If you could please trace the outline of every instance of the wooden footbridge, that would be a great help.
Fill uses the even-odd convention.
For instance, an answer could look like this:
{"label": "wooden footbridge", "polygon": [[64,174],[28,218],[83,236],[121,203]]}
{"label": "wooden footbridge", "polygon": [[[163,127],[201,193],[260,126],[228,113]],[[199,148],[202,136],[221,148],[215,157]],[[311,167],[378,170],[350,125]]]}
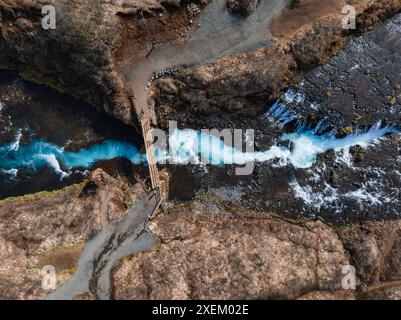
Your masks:
{"label": "wooden footbridge", "polygon": [[152,189],[157,192],[160,199],[160,203],[167,198],[168,188],[167,186],[168,182],[166,179],[161,179],[161,176],[157,166],[157,160],[155,154],[155,148],[153,144],[153,138],[152,131],[154,126],[156,126],[156,117],[153,111],[149,107],[148,105],[140,107],[134,104],[139,123],[140,123],[145,144],[146,154],[149,170],[151,181]]}

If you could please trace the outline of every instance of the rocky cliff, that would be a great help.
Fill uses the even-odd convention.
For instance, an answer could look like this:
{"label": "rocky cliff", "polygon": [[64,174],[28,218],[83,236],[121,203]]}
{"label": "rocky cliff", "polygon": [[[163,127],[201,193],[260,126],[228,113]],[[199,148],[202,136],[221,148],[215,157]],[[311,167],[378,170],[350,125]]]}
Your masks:
{"label": "rocky cliff", "polygon": [[[1,0],[0,5],[0,67],[19,71],[25,78],[48,85],[74,96],[84,99],[98,109],[106,111],[127,124],[136,124],[136,119],[133,115],[132,98],[134,94],[130,88],[125,85],[122,75],[119,71],[119,65],[127,56],[135,62],[135,57],[144,57],[151,49],[152,43],[162,40],[178,38],[186,33],[176,28],[189,23],[187,8],[177,9],[181,1],[155,1],[139,2],[118,0],[108,1],[90,1],[82,0],[76,1],[48,0]],[[42,7],[48,3],[56,7],[56,30],[46,30],[42,29]]]}

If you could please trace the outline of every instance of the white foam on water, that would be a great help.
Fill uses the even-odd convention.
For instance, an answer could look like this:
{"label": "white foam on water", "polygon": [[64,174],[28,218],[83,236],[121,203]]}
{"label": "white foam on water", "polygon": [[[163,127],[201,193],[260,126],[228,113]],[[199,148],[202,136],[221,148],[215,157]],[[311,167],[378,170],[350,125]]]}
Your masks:
{"label": "white foam on water", "polygon": [[[334,188],[325,181],[321,174],[324,170],[318,166],[306,171],[311,177],[306,180],[314,185],[301,185],[297,180],[293,180],[289,185],[294,197],[303,201],[306,209],[311,210],[332,209],[337,213],[341,212],[345,204],[350,201],[355,204],[361,211],[375,207],[379,207],[389,203],[394,204],[399,203],[401,199],[399,189],[393,186],[388,189],[388,175],[383,169],[372,167],[352,167],[352,170],[360,171],[364,178],[364,182],[356,189],[350,186],[353,190],[345,190],[341,191],[340,188]],[[396,174],[394,178],[398,180],[400,176]]]}
{"label": "white foam on water", "polygon": [[314,102],[310,104],[310,108],[315,111],[319,111],[321,106],[317,103],[315,102]]}
{"label": "white foam on water", "polygon": [[283,104],[277,101],[277,102],[272,105],[267,112],[266,115],[278,125],[284,126],[285,125],[296,119],[296,118],[288,108]]}
{"label": "white foam on water", "polygon": [[[252,161],[257,161],[262,162],[277,159],[285,160],[289,157],[290,151],[284,147],[274,146],[263,152],[245,152],[227,145],[218,137],[190,130],[182,130],[176,129],[169,139],[169,152],[168,159],[170,163],[185,164],[191,163],[193,164],[208,163],[216,165],[229,164],[235,164],[242,165]],[[160,159],[164,159],[162,156]]]}
{"label": "white foam on water", "polygon": [[137,164],[145,162],[145,156],[139,153],[135,146],[125,142],[109,140],[104,142],[76,152],[68,152],[63,148],[48,142],[41,140],[35,140],[27,144],[20,145],[21,134],[19,134],[14,142],[5,145],[0,147],[0,169],[7,170],[25,168],[36,171],[44,166],[49,166],[63,178],[69,174],[61,169],[61,163],[66,169],[79,168],[90,169],[96,161],[105,160],[121,157],[126,158]]}
{"label": "white foam on water", "polygon": [[9,147],[9,150],[12,151],[16,151],[18,150],[20,146],[20,142],[22,137],[22,131],[20,130],[18,130],[16,135],[15,140]]}
{"label": "white foam on water", "polygon": [[58,174],[59,174],[61,179],[62,179],[68,176],[70,174],[62,170],[60,165],[54,154],[40,154],[42,155],[37,155],[38,158],[45,160],[50,167]]}
{"label": "white foam on water", "polygon": [[337,163],[341,163],[346,165],[347,167],[352,168],[353,168],[353,158],[350,152],[350,149],[348,148],[343,150],[342,150],[336,154],[335,161]]}
{"label": "white foam on water", "polygon": [[351,164],[351,160],[349,155],[349,149],[353,146],[357,145],[366,148],[374,144],[380,138],[381,138],[387,134],[397,132],[395,128],[389,126],[383,127],[381,126],[381,122],[378,122],[366,132],[362,133],[356,133],[346,136],[343,138],[336,138],[334,134],[328,135],[317,135],[310,131],[303,132],[299,131],[295,133],[288,134],[284,134],[281,139],[293,142],[294,147],[289,158],[290,162],[297,168],[306,168],[310,167],[315,163],[317,155],[333,149],[336,152],[343,151],[343,157],[346,156],[342,160]]}
{"label": "white foam on water", "polygon": [[4,174],[10,175],[11,177],[11,179],[15,179],[16,178],[18,173],[18,169],[11,169],[7,170],[1,169],[0,171]]}
{"label": "white foam on water", "polygon": [[330,206],[336,208],[336,212],[339,212],[341,207],[339,205],[340,196],[338,190],[326,183],[324,183],[324,187],[321,192],[315,192],[310,185],[305,186],[301,186],[297,180],[294,180],[289,183],[289,185],[293,192],[296,199],[301,199],[306,206],[315,210],[320,211],[322,207],[328,207]]}
{"label": "white foam on water", "polygon": [[[161,152],[158,158],[159,161],[168,159],[170,163],[183,164],[193,163],[191,164],[209,163],[217,165],[226,164],[235,164],[242,165],[250,161],[263,162],[269,161],[275,159],[279,160],[279,165],[285,165],[290,162],[295,168],[311,168],[316,161],[317,156],[322,153],[332,150],[339,153],[336,158],[336,161],[342,162],[352,167],[352,157],[350,153],[350,148],[357,145],[366,148],[376,143],[378,139],[389,133],[398,131],[392,127],[382,127],[380,121],[366,132],[355,133],[342,138],[338,138],[333,134],[320,135],[316,134],[317,129],[309,130],[298,130],[297,132],[283,135],[280,140],[284,141],[288,140],[292,142],[292,146],[291,150],[286,147],[280,146],[273,146],[266,151],[252,152],[245,152],[225,144],[223,140],[215,136],[192,130],[182,130],[176,129],[169,139],[169,154]],[[320,124],[319,128],[325,127]]]}
{"label": "white foam on water", "polygon": [[367,191],[366,187],[364,184],[362,187],[354,191],[349,192],[344,195],[346,197],[354,201],[359,204],[360,209],[362,210],[365,208],[371,207],[380,206],[384,203],[390,202],[392,200],[388,198],[383,196],[380,192],[371,192]]}
{"label": "white foam on water", "polygon": [[303,102],[305,98],[305,95],[301,92],[294,92],[294,91],[290,89],[283,94],[282,99],[287,103],[296,103],[298,104]]}

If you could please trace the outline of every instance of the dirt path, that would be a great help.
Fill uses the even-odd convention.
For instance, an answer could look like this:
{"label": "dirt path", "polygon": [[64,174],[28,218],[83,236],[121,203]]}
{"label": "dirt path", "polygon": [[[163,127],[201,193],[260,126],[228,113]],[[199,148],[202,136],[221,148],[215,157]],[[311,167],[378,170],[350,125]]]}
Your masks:
{"label": "dirt path", "polygon": [[290,4],[292,0],[261,0],[257,9],[247,18],[240,17],[230,14],[225,7],[225,0],[215,0],[205,9],[200,20],[200,27],[185,44],[178,44],[170,43],[161,45],[154,49],[148,57],[141,60],[134,65],[126,66],[124,70],[125,77],[135,93],[135,104],[137,114],[145,114],[149,116],[155,121],[154,115],[148,110],[147,95],[147,85],[155,73],[185,65],[194,65],[214,60],[219,57],[263,45],[271,39],[271,35],[267,28],[272,18],[279,14]]}
{"label": "dirt path", "polygon": [[130,210],[127,216],[121,221],[114,223],[108,222],[106,216],[108,204],[110,196],[106,190],[103,190],[102,211],[102,231],[94,238],[89,242],[79,260],[77,271],[70,281],[46,297],[47,300],[69,300],[80,294],[91,292],[99,299],[110,299],[112,286],[111,285],[110,274],[113,267],[119,260],[125,257],[138,252],[150,249],[159,243],[159,239],[147,231],[146,226],[148,220],[153,214],[160,204],[157,192],[151,192],[138,201]]}

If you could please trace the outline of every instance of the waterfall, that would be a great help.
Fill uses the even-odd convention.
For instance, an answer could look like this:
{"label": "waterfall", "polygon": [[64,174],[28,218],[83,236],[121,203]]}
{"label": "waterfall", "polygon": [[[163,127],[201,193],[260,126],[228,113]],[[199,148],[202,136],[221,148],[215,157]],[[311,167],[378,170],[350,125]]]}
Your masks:
{"label": "waterfall", "polygon": [[330,150],[339,151],[347,151],[353,146],[358,145],[365,148],[370,146],[375,143],[378,139],[390,133],[397,132],[395,128],[391,126],[382,127],[381,123],[378,122],[368,130],[364,132],[355,133],[342,138],[337,138],[333,132],[325,135],[318,135],[314,129],[299,129],[294,133],[289,133],[283,134],[280,138],[281,141],[289,141],[293,144],[291,148],[280,146],[273,146],[266,151],[254,152],[246,152],[226,145],[220,138],[191,130],[182,130],[176,129],[173,134],[169,139],[170,155],[169,160],[179,164],[195,163],[194,164],[205,162],[202,159],[214,165],[227,164],[235,164],[242,165],[249,161],[264,162],[274,159],[281,160],[279,164],[284,165],[290,163],[297,168],[307,168],[312,166],[315,162],[318,155]]}

